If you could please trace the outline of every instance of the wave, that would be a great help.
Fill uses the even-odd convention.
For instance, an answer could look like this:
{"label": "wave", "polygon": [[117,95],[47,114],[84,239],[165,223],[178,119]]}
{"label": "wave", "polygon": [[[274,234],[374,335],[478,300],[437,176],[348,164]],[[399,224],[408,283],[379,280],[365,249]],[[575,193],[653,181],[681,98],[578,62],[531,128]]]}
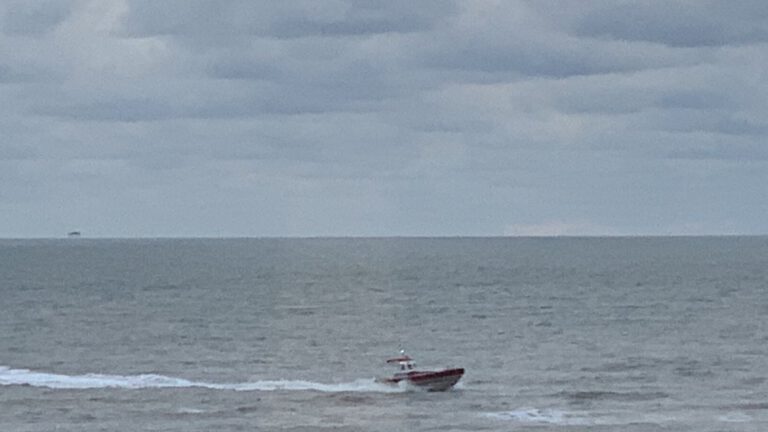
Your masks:
{"label": "wave", "polygon": [[[668,414],[643,412],[622,411],[606,412],[592,412],[588,411],[572,412],[555,409],[521,408],[516,410],[480,413],[482,417],[500,421],[507,421],[530,425],[585,426],[617,426],[636,425],[669,426],[686,422],[685,417],[680,417],[672,413]],[[730,412],[717,417],[717,421],[731,423],[745,423],[753,421],[753,417],[741,412]]]}
{"label": "wave", "polygon": [[752,417],[746,414],[738,412],[732,412],[718,417],[718,421],[729,423],[743,423],[750,422],[754,419]]}
{"label": "wave", "polygon": [[561,396],[576,402],[580,402],[602,400],[610,400],[624,402],[629,402],[652,401],[652,400],[668,398],[669,394],[662,392],[627,392],[605,391],[577,391],[573,392],[562,392],[555,395]]}
{"label": "wave", "polygon": [[186,380],[186,379],[153,374],[125,375],[92,374],[76,375],[67,375],[32,371],[25,369],[15,369],[0,365],[0,385],[4,386],[19,385],[57,389],[102,389],[106,388],[127,389],[197,388],[205,388],[219,390],[246,391],[313,391],[333,393],[346,392],[364,392],[395,393],[407,391],[406,387],[396,387],[376,382],[373,378],[357,380],[345,383],[322,383],[300,380],[270,380],[236,383],[212,383]]}
{"label": "wave", "polygon": [[514,421],[522,423],[535,424],[576,425],[590,425],[591,423],[585,418],[563,411],[551,409],[523,408],[517,410],[509,411],[484,413],[483,416],[498,420]]}
{"label": "wave", "polygon": [[640,413],[628,414],[619,412],[612,415],[604,413],[595,413],[585,412],[577,413],[553,409],[521,408],[517,410],[496,412],[486,412],[481,415],[487,418],[503,421],[508,421],[531,425],[544,425],[549,424],[563,426],[613,426],[647,424],[656,426],[675,422],[674,418],[653,414]]}

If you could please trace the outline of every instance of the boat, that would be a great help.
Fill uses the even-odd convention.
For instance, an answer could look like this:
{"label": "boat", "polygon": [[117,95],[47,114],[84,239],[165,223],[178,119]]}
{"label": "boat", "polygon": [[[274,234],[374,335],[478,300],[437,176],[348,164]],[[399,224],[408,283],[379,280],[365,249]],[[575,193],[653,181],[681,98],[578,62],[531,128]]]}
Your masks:
{"label": "boat", "polygon": [[444,391],[453,387],[460,379],[464,373],[464,368],[453,368],[438,370],[417,370],[413,359],[407,355],[401,350],[400,356],[386,360],[387,364],[395,365],[399,367],[399,371],[391,377],[379,379],[378,381],[387,384],[398,385],[402,382],[405,382],[409,385],[429,391]]}

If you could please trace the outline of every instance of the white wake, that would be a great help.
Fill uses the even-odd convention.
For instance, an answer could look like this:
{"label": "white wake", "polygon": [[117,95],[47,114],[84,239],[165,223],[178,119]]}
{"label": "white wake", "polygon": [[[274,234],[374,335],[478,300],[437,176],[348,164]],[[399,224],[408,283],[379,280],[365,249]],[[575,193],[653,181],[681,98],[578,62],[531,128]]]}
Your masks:
{"label": "white wake", "polygon": [[220,390],[247,391],[272,391],[283,390],[327,392],[331,393],[342,392],[369,392],[392,393],[405,391],[400,387],[395,387],[377,382],[372,378],[343,383],[322,383],[300,380],[267,380],[238,383],[215,383],[192,381],[180,378],[151,374],[129,375],[90,374],[78,375],[67,375],[32,371],[25,369],[15,369],[0,365],[0,385],[6,386],[15,385],[24,385],[57,389],[99,389],[108,388],[131,389],[174,388],[206,388]]}

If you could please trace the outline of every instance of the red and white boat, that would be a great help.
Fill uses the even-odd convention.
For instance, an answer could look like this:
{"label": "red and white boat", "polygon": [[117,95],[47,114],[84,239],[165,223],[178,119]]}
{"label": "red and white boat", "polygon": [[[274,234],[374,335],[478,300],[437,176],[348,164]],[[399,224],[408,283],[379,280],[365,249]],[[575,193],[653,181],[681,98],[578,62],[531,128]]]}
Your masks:
{"label": "red and white boat", "polygon": [[400,370],[390,378],[385,378],[379,379],[379,382],[390,384],[398,384],[403,381],[411,385],[430,391],[444,391],[454,386],[464,374],[464,368],[453,368],[434,371],[424,370],[416,370],[414,360],[401,351],[401,356],[389,359],[385,362],[398,366]]}

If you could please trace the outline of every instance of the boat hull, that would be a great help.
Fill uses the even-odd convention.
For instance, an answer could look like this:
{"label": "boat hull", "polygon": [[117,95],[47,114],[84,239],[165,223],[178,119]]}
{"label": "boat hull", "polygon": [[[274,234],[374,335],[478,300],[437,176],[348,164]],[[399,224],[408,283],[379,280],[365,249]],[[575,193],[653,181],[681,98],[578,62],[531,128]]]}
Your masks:
{"label": "boat hull", "polygon": [[412,371],[405,373],[397,374],[391,378],[384,379],[383,382],[393,384],[397,384],[402,381],[406,381],[410,385],[430,391],[444,391],[454,386],[464,374],[464,368],[455,368],[438,371]]}

